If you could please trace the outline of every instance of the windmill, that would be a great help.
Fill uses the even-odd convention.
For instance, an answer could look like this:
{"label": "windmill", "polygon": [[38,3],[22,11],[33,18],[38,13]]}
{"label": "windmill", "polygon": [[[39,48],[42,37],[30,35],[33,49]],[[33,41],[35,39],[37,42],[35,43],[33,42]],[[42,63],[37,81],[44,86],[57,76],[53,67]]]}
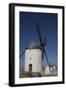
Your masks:
{"label": "windmill", "polygon": [[34,46],[32,42],[30,46],[30,47],[25,48],[23,52],[22,53],[21,55],[20,53],[20,59],[25,53],[25,69],[24,70],[28,72],[40,72],[41,74],[42,70],[42,64],[44,61],[44,55],[46,58],[47,64],[50,65],[48,59],[47,54],[45,49],[46,43],[46,39],[45,37],[43,41],[41,36],[40,29],[39,24],[40,23],[36,22],[36,27],[37,29],[36,30],[37,34],[40,44],[34,44]]}

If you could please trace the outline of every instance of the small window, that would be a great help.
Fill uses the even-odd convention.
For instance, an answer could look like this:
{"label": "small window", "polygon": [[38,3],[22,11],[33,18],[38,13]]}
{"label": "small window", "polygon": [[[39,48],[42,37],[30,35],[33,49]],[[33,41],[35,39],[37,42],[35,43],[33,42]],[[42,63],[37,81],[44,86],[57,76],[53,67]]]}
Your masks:
{"label": "small window", "polygon": [[31,56],[30,59],[31,61]]}

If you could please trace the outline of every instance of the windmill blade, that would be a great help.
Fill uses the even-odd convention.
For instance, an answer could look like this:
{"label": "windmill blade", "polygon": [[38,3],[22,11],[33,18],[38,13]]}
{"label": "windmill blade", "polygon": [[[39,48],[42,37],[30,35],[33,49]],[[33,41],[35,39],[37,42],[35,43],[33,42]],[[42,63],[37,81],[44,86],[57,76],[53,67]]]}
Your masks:
{"label": "windmill blade", "polygon": [[44,51],[47,62],[48,66],[49,65],[51,64],[49,63],[47,55],[45,49],[42,50]]}
{"label": "windmill blade", "polygon": [[44,48],[43,46],[42,53],[42,61],[44,57]]}
{"label": "windmill blade", "polygon": [[47,39],[48,38],[44,37],[44,45],[46,45]]}
{"label": "windmill blade", "polygon": [[44,42],[42,46],[42,60],[44,57],[44,49],[46,45],[46,38],[44,38]]}
{"label": "windmill blade", "polygon": [[42,46],[42,43],[43,45],[42,40],[40,33],[40,30],[38,22],[36,23],[37,29],[38,36],[41,44]]}
{"label": "windmill blade", "polygon": [[46,45],[46,41],[47,41],[46,37],[44,37],[44,42],[42,46],[42,61],[44,57],[44,49]]}
{"label": "windmill blade", "polygon": [[25,50],[20,54],[20,58],[24,55],[25,51]]}

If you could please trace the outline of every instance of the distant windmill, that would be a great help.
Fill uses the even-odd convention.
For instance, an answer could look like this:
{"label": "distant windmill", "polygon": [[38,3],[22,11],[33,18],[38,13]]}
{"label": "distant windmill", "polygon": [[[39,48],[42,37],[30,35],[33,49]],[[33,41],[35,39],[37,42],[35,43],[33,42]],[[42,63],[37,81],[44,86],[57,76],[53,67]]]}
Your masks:
{"label": "distant windmill", "polygon": [[41,74],[42,70],[42,64],[44,61],[44,55],[46,58],[47,63],[49,66],[49,63],[47,55],[45,48],[46,44],[46,39],[45,37],[43,41],[41,36],[39,24],[38,22],[36,23],[37,31],[36,29],[39,40],[39,43],[35,42],[33,42],[28,46],[30,47],[25,48],[25,49],[20,56],[21,58],[25,53],[25,64],[24,71],[31,72],[40,72]]}

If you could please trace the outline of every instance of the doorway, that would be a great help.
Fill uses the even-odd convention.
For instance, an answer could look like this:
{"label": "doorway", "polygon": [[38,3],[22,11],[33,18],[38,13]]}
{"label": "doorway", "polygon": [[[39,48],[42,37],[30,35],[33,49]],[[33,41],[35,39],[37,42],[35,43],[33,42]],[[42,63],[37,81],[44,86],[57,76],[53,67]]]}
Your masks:
{"label": "doorway", "polygon": [[29,64],[29,72],[32,72],[32,64]]}

